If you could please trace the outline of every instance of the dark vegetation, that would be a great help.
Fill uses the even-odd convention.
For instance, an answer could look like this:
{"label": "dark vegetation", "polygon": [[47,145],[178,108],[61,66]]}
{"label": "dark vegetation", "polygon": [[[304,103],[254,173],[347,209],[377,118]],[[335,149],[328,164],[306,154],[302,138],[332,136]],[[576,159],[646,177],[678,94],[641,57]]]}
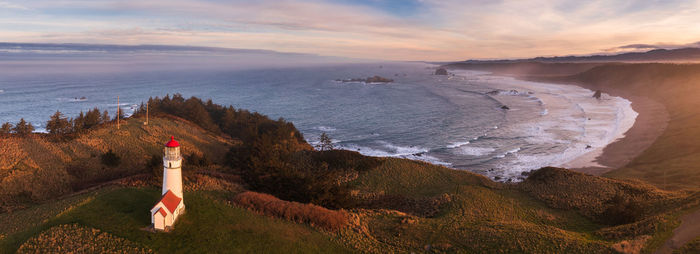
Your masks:
{"label": "dark vegetation", "polygon": [[348,224],[348,213],[342,210],[330,210],[323,207],[311,204],[306,204],[281,200],[272,195],[247,191],[239,194],[233,198],[233,202],[238,205],[259,212],[263,214],[286,219],[292,221],[314,225],[330,231],[337,231]]}
{"label": "dark vegetation", "polygon": [[[585,177],[584,174],[559,168],[552,168],[548,167],[533,171],[527,179],[520,184],[521,188],[535,197],[544,201],[553,207],[564,209],[574,209],[597,222],[613,226],[631,223],[640,220],[644,216],[655,215],[659,213],[658,207],[668,207],[668,202],[676,198],[672,195],[661,193],[651,186],[641,183],[635,184],[602,178]],[[558,194],[553,194],[551,189],[556,189]]]}
{"label": "dark vegetation", "polygon": [[[379,159],[362,156],[357,152],[333,150],[331,139],[325,134],[319,151],[314,151],[293,124],[282,119],[273,120],[261,114],[219,105],[193,97],[188,100],[178,94],[171,96],[149,98],[149,112],[153,118],[162,117],[174,117],[187,120],[209,132],[242,141],[231,147],[224,160],[214,158],[208,153],[183,152],[184,162],[188,169],[215,166],[223,170],[239,174],[248,184],[251,189],[275,195],[285,200],[316,204],[331,208],[353,207],[354,203],[350,194],[347,182],[357,177],[358,172],[366,171],[379,165]],[[107,152],[93,153],[89,157],[98,157],[101,167],[82,161],[66,163],[65,174],[59,178],[69,178],[70,190],[75,191],[127,176],[148,172],[159,178],[162,173],[160,151],[149,152],[146,158],[140,159],[125,155],[123,150],[110,148]],[[95,108],[70,120],[57,110],[47,123],[48,135],[39,134],[35,137],[45,137],[53,142],[66,143],[78,139],[84,134],[111,123],[107,112],[100,113],[99,109]],[[33,195],[29,198],[20,198],[27,194],[15,193],[13,198],[8,198],[8,202],[21,203],[27,200],[41,200],[52,195]],[[31,132],[24,121],[20,121],[14,131],[18,135],[26,135]],[[147,110],[143,104],[131,118],[143,117]],[[35,180],[33,184],[41,184]]]}
{"label": "dark vegetation", "polygon": [[[148,104],[152,113],[174,115],[190,121],[209,131],[228,135],[243,141],[241,145],[232,147],[226,157],[228,166],[239,170],[243,178],[252,190],[268,193],[283,199],[305,203],[312,203],[332,208],[350,207],[353,205],[347,184],[338,179],[346,179],[360,172],[376,167],[379,163],[377,159],[363,156],[355,152],[333,150],[331,139],[326,134],[321,141],[320,151],[314,151],[293,124],[281,119],[274,121],[260,114],[215,104],[210,100],[205,102],[195,97],[185,99],[177,93],[174,97],[150,98]],[[193,165],[204,166],[210,163],[206,157],[192,154],[184,161]],[[145,114],[145,104],[135,114]]]}
{"label": "dark vegetation", "polygon": [[11,123],[7,122],[3,124],[0,127],[0,137],[5,136],[9,136],[13,134],[14,134],[21,137],[25,137],[29,135],[33,132],[35,128],[34,127],[31,123],[25,121],[22,117],[19,122],[14,126]]}
{"label": "dark vegetation", "polygon": [[104,153],[101,157],[102,164],[103,164],[110,167],[114,167],[118,166],[121,162],[121,158],[110,149],[108,152]]}

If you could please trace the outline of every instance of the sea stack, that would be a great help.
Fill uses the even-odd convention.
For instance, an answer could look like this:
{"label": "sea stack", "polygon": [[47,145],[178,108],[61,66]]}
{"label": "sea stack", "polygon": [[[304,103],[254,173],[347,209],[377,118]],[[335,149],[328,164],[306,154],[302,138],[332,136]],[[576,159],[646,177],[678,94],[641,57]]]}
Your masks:
{"label": "sea stack", "polygon": [[448,73],[446,69],[442,68],[438,68],[437,70],[436,68],[435,75],[448,75]]}
{"label": "sea stack", "polygon": [[596,90],[593,96],[593,97],[597,99],[601,99],[602,95],[602,92],[600,90]]}
{"label": "sea stack", "polygon": [[183,198],[182,177],[181,167],[182,163],[182,158],[180,152],[180,144],[171,135],[171,140],[165,144],[163,160],[164,166],[162,192],[162,197],[151,210],[151,220],[154,230],[164,231],[168,231],[172,229],[175,222],[179,216],[185,212],[185,207]]}

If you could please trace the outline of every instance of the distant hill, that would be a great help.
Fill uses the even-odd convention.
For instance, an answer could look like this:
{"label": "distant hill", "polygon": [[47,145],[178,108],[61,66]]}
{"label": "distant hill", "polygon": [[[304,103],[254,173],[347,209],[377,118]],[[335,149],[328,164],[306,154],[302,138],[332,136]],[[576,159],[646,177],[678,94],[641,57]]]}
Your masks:
{"label": "distant hill", "polygon": [[680,48],[678,49],[656,49],[644,52],[634,52],[610,55],[569,56],[541,57],[522,59],[483,60],[469,60],[457,63],[481,64],[486,63],[505,63],[528,62],[548,62],[553,63],[576,62],[689,62],[700,61],[700,48]]}

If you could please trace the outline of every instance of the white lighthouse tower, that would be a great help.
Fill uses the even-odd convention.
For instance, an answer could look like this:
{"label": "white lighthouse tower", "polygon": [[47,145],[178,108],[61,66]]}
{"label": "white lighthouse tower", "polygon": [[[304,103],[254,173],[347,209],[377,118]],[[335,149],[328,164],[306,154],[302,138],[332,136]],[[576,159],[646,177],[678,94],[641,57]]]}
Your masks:
{"label": "white lighthouse tower", "polygon": [[177,218],[186,211],[183,198],[181,164],[182,166],[182,158],[180,152],[180,145],[171,135],[171,140],[165,144],[163,160],[164,166],[162,192],[162,197],[158,202],[151,210],[151,218],[154,229],[159,230],[168,230],[172,228]]}

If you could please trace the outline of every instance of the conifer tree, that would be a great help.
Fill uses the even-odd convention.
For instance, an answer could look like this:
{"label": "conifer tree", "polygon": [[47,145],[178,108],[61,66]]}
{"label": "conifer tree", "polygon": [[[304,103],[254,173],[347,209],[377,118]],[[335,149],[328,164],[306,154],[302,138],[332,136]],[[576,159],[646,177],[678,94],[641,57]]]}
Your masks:
{"label": "conifer tree", "polygon": [[13,125],[11,123],[7,122],[3,124],[2,125],[0,128],[0,136],[5,136],[10,135],[13,129]]}
{"label": "conifer tree", "polygon": [[21,136],[26,136],[30,134],[34,131],[34,126],[30,123],[26,122],[23,118],[21,118],[19,124],[18,122],[13,131],[17,134]]}
{"label": "conifer tree", "polygon": [[334,149],[331,138],[324,132],[323,132],[320,137],[320,141],[319,148],[321,151],[329,151]]}
{"label": "conifer tree", "polygon": [[59,137],[67,134],[71,132],[71,128],[72,128],[71,124],[68,120],[60,111],[56,111],[56,113],[50,117],[50,119],[47,123],[46,128],[49,134],[53,135],[55,137]]}

